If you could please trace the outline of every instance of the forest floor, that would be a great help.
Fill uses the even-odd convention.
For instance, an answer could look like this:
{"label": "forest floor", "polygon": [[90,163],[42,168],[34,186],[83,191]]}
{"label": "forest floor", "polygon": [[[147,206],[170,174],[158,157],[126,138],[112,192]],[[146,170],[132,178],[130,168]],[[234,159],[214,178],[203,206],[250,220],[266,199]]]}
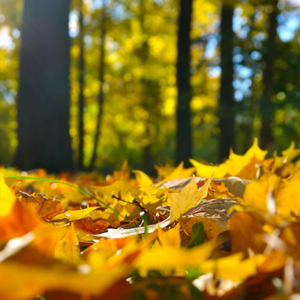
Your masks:
{"label": "forest floor", "polygon": [[0,264],[0,299],[258,299],[296,299],[300,294],[300,161],[294,160],[300,155],[300,149],[295,149],[294,143],[279,156],[275,154],[270,158],[266,158],[267,152],[260,149],[256,139],[245,155],[237,155],[232,152],[224,163],[214,166],[191,160],[194,167],[185,169],[181,163],[178,167],[156,166],[157,178],[151,178],[141,171],[129,172],[125,162],[121,169],[105,177],[96,173],[63,173],[55,177],[42,169],[25,172],[1,168],[0,173],[0,235],[1,239]]}

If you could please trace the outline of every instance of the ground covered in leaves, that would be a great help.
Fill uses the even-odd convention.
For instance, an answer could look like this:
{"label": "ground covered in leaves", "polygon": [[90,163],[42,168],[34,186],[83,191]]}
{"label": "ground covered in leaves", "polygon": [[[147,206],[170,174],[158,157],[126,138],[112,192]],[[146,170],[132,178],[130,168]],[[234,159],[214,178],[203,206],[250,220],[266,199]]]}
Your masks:
{"label": "ground covered in leaves", "polygon": [[150,178],[141,171],[133,171],[133,176],[127,170],[126,162],[121,170],[105,177],[96,173],[82,174],[63,174],[53,176],[40,169],[26,172],[7,169],[0,169],[0,299],[300,299],[300,161],[295,160],[300,153],[300,149],[294,149],[294,143],[279,156],[275,152],[271,158],[265,159],[267,152],[260,149],[256,141],[243,157],[232,152],[229,157],[222,165],[214,166],[192,160],[193,168],[184,169],[182,163],[176,168],[168,166],[156,166],[158,178]]}

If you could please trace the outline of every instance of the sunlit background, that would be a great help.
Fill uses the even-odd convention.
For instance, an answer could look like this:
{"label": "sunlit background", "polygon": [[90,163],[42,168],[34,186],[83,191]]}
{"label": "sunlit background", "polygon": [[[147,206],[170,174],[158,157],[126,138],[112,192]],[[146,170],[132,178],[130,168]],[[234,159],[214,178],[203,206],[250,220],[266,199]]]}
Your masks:
{"label": "sunlit background", "polygon": [[[175,164],[176,132],[175,116],[177,99],[176,76],[176,62],[177,20],[179,8],[179,1],[173,0],[84,0],[82,8],[83,18],[85,77],[84,95],[86,103],[84,113],[85,122],[84,151],[84,165],[88,165],[92,154],[97,120],[98,106],[101,32],[103,3],[105,3],[105,27],[106,33],[105,48],[104,95],[103,116],[96,165],[99,169],[105,173],[117,168],[127,159],[131,167],[143,169],[150,157],[151,164]],[[193,158],[202,158],[213,163],[218,163],[219,131],[216,111],[218,104],[221,72],[220,63],[220,2],[209,0],[193,0],[193,9],[191,59],[191,71],[192,99],[191,103],[193,132]],[[267,2],[260,5],[245,0],[235,3],[233,23],[233,29],[235,33],[233,60],[234,64],[234,95],[236,104],[235,111],[235,141],[234,150],[238,153],[244,153],[252,143],[254,136],[258,136],[261,125],[259,106],[263,88],[262,81],[266,55],[273,50],[265,48],[270,7]],[[300,1],[280,0],[277,5],[279,12],[277,19],[277,31],[278,35],[272,95],[274,113],[272,125],[273,143],[271,149],[281,150],[287,148],[292,140],[300,147],[300,50]],[[23,0],[0,0],[0,164],[10,165],[18,142],[16,132],[16,105],[18,94],[18,72],[22,22]],[[79,77],[78,60],[80,52],[79,27],[80,1],[73,0],[70,8],[69,25],[71,65],[70,76],[71,85],[70,132],[75,161],[78,156],[78,117]],[[147,41],[149,56],[144,60],[141,48],[144,41]],[[141,4],[144,11],[144,18],[142,23],[140,16]]]}

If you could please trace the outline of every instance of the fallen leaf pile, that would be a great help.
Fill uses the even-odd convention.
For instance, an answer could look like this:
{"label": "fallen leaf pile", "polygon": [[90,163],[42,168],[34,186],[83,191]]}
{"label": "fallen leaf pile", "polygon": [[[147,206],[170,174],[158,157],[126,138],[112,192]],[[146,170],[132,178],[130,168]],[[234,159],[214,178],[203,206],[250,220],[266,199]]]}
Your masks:
{"label": "fallen leaf pile", "polygon": [[151,178],[138,169],[130,175],[125,162],[121,170],[105,177],[92,173],[49,175],[42,169],[25,172],[4,168],[0,169],[0,299],[300,299],[300,160],[295,160],[300,153],[300,149],[295,149],[294,143],[279,156],[275,152],[271,158],[266,158],[267,152],[259,149],[257,139],[245,155],[238,155],[231,151],[228,160],[217,166],[208,165],[192,160],[193,168],[184,169],[182,162],[177,168],[166,166],[155,166],[159,177]]}

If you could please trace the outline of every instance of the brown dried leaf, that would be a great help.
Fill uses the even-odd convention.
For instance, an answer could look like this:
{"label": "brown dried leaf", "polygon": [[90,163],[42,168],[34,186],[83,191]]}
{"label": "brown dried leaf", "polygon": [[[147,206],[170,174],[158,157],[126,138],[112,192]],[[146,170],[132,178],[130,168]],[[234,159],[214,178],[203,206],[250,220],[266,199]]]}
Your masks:
{"label": "brown dried leaf", "polygon": [[[219,184],[223,183],[227,187],[229,192],[238,197],[243,197],[243,194],[245,189],[245,185],[251,182],[248,180],[243,180],[237,177],[230,177],[228,178],[214,178],[213,177],[212,182]],[[182,189],[188,184],[192,181],[192,177],[187,177],[189,178],[180,178],[167,181],[166,181],[162,183],[157,187],[163,188],[167,188],[171,190],[180,190]],[[209,178],[203,177],[196,177],[196,183],[202,182],[208,179]]]}
{"label": "brown dried leaf", "polygon": [[218,214],[214,214],[210,212],[206,213],[207,212],[203,213],[199,213],[196,215],[187,216],[183,217],[181,221],[181,225],[184,231],[190,236],[192,235],[192,228],[195,223],[202,222],[204,227],[204,229],[206,236],[210,239],[214,239],[221,233],[228,230],[226,225],[228,220],[229,219],[223,218]]}
{"label": "brown dried leaf", "polygon": [[[209,239],[215,239],[219,234],[228,230],[227,225],[229,218],[235,213],[228,214],[228,210],[234,205],[241,205],[236,199],[232,198],[221,198],[217,199],[207,200],[202,200],[200,204],[183,215],[181,222],[181,225],[186,234],[190,236],[192,235],[192,228],[195,223],[202,222],[204,226],[205,233]],[[161,211],[168,212],[170,207],[166,206],[156,208]]]}
{"label": "brown dried leaf", "polygon": [[21,202],[25,204],[25,206],[35,213],[40,217],[45,220],[49,220],[56,216],[57,215],[62,213],[65,211],[64,207],[60,201],[54,199],[50,199],[40,194],[34,194],[30,195],[30,194],[20,191],[18,192],[22,195],[21,200],[20,198]]}
{"label": "brown dried leaf", "polygon": [[86,232],[93,234],[98,234],[102,233],[106,231],[107,227],[108,227],[112,225],[108,222],[104,220],[97,220],[95,221],[93,220],[89,217],[83,219],[74,221],[74,226]]}

